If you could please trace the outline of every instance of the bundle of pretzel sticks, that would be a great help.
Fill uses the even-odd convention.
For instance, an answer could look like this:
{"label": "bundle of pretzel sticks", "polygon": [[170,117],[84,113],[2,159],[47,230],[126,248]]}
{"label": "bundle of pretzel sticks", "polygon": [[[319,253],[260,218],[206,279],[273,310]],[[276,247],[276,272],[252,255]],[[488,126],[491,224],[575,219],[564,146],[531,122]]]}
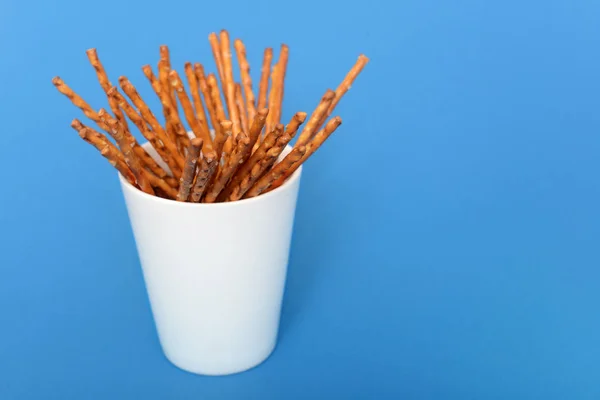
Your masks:
{"label": "bundle of pretzel sticks", "polygon": [[[273,48],[265,48],[257,97],[255,96],[244,44],[239,38],[233,44],[239,69],[240,83],[234,80],[232,49],[229,33],[222,29],[219,33],[211,33],[208,38],[217,69],[216,73],[206,74],[202,64],[186,62],[183,67],[188,91],[180,75],[171,65],[168,46],[161,46],[156,75],[151,65],[143,65],[142,70],[162,105],[163,125],[125,76],[118,77],[119,89],[112,84],[94,48],[87,50],[87,56],[107,97],[109,110],[102,108],[96,111],[76,93],[59,76],[51,80],[57,89],[113,140],[77,119],[70,123],[82,139],[93,146],[135,187],[149,194],[178,201],[210,203],[232,201],[258,196],[282,185],[325,141],[341,125],[341,117],[330,117],[332,112],[369,60],[364,54],[360,56],[335,91],[328,88],[309,118],[306,112],[297,112],[285,127],[281,122],[284,85],[289,54],[288,46],[282,43],[278,59],[273,65]],[[154,149],[163,162],[159,164],[138,142],[131,131],[130,121]],[[291,150],[283,156],[283,152],[299,131],[298,137]]]}

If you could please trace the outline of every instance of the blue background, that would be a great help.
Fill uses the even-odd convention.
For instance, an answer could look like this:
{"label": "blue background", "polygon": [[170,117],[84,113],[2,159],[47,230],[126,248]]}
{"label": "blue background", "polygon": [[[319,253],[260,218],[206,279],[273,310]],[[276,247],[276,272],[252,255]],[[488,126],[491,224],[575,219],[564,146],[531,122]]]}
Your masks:
{"label": "blue background", "polygon": [[[21,2],[6,0],[0,6],[1,77],[0,290],[0,399],[235,399],[353,398],[476,399],[600,399],[600,254],[597,247],[600,234],[600,4],[596,1],[452,1],[350,2],[314,0],[287,3],[274,1],[182,2],[100,1]],[[278,348],[265,364],[244,374],[218,378],[200,377],[178,370],[163,357],[156,336],[122,196],[113,170],[68,127],[72,118],[83,116],[51,85],[51,77],[59,75],[96,108],[107,105],[84,50],[95,46],[112,79],[126,74],[148,99],[154,98],[140,68],[145,63],[157,64],[159,44],[168,43],[178,69],[188,60],[204,62],[210,71],[215,71],[206,35],[222,28],[245,40],[256,83],[263,47],[288,43],[290,56],[283,120],[300,110],[311,111],[326,88],[336,86],[362,51],[372,60],[337,109],[345,123],[307,165],[301,188]]]}

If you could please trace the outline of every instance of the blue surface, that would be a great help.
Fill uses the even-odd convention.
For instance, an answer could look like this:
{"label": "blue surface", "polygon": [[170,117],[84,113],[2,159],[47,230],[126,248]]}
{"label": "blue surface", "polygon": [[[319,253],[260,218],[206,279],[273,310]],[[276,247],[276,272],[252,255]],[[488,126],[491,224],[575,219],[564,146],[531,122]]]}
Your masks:
{"label": "blue surface", "polygon": [[[596,1],[417,1],[353,3],[337,1],[173,2],[105,1],[22,2],[7,0],[0,8],[2,144],[0,151],[2,170],[0,209],[0,399],[284,399],[332,398],[499,399],[600,399],[600,254],[597,247],[600,234],[600,4]],[[106,104],[84,50],[95,46],[112,78],[124,73],[152,99],[140,65],[158,60],[158,45],[168,43],[176,66],[187,60],[201,61],[214,70],[206,34],[224,27],[245,41],[256,82],[263,48],[285,42],[291,47],[283,119],[300,110],[311,111],[327,87],[335,87],[362,51],[372,60],[337,109],[345,122],[327,145],[307,164],[300,195],[280,337],[276,352],[262,366],[241,375],[218,378],[199,377],[178,370],[166,361],[159,348],[120,189],[112,169],[70,129],[70,120],[82,114],[52,87],[50,79],[58,74],[96,108]]]}

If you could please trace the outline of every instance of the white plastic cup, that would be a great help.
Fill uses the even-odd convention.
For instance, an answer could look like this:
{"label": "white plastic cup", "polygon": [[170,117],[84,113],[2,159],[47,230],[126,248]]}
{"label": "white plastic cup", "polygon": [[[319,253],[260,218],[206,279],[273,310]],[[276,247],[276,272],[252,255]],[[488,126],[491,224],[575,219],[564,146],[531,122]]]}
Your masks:
{"label": "white plastic cup", "polygon": [[[120,180],[141,264],[152,311],[161,346],[168,360],[181,369],[203,375],[225,375],[244,371],[258,365],[270,356],[276,345],[297,198],[301,174],[301,167],[280,187],[268,193],[249,199],[233,202],[209,204],[176,202],[149,195],[133,187],[120,175]],[[143,147],[165,168],[151,146],[147,144]]]}

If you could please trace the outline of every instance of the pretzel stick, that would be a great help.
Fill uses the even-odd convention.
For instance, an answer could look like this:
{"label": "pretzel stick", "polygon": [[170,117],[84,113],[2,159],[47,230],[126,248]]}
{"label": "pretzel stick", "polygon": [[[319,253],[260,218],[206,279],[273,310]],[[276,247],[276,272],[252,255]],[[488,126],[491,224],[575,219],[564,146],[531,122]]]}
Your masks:
{"label": "pretzel stick", "polygon": [[206,194],[205,201],[207,203],[213,203],[217,198],[231,177],[243,161],[243,155],[249,144],[249,137],[243,132],[241,132],[234,152],[225,167],[221,170]]}
{"label": "pretzel stick", "polygon": [[274,123],[280,123],[281,117],[283,100],[284,92],[284,85],[289,55],[289,49],[286,44],[282,44],[278,63],[278,88],[277,93],[276,104],[275,108],[276,114],[274,117]]}
{"label": "pretzel stick", "polygon": [[[230,182],[221,194],[221,198],[225,199],[228,197],[235,186],[239,185],[242,180],[251,170],[254,164],[264,157],[267,151],[274,145],[277,138],[283,134],[283,125],[278,125],[265,139],[263,142],[255,152],[251,154],[246,154],[244,158],[247,160],[238,170],[232,178]],[[250,141],[249,149],[252,149],[252,141],[255,140],[260,133],[264,124],[269,109],[263,109],[257,114],[253,123],[249,137]]]}
{"label": "pretzel stick", "polygon": [[216,147],[214,143],[218,134],[220,127],[216,114],[215,108],[210,92],[202,64],[198,63],[194,63],[194,70],[196,77],[198,81],[198,85],[204,99],[209,116],[211,124],[214,130],[212,140],[213,138],[213,147]]}
{"label": "pretzel stick", "polygon": [[238,110],[236,105],[235,94],[235,86],[233,74],[231,48],[230,41],[228,32],[225,30],[221,30],[220,35],[221,55],[223,64],[224,82],[223,90],[225,95],[226,104],[228,111],[229,119],[233,124],[233,133],[237,138],[237,135],[241,130]]}
{"label": "pretzel stick", "polygon": [[240,119],[240,124],[243,131],[248,133],[249,131],[247,114],[244,107],[244,100],[242,94],[242,90],[240,84],[236,83],[235,86],[235,99],[236,105]]}
{"label": "pretzel stick", "polygon": [[[85,141],[95,146],[99,150],[105,147],[114,147],[117,151],[112,154],[117,157],[118,161],[125,162],[125,159],[123,155],[113,143],[104,135],[100,133],[94,129],[85,125],[77,119],[73,119],[71,123],[71,127],[76,130]],[[83,135],[81,132],[85,130],[86,131]]]}
{"label": "pretzel stick", "polygon": [[[116,89],[113,91],[109,91],[111,96],[115,98],[121,108],[129,118],[138,128],[142,134],[154,148],[160,157],[164,160],[167,165],[171,165],[175,163],[162,142],[158,140],[155,134],[149,130],[146,124],[142,118]],[[152,172],[159,177],[164,179],[173,187],[178,187],[178,181],[171,177],[167,176],[168,174],[157,163],[158,169],[148,165]]]}
{"label": "pretzel stick", "polygon": [[187,61],[184,65],[184,69],[190,90],[191,96],[193,101],[196,117],[201,126],[204,131],[209,133],[209,139],[210,137],[210,131],[203,104],[200,96],[199,85],[198,81],[191,63]]}
{"label": "pretzel stick", "polygon": [[175,199],[178,193],[167,181],[158,177],[150,171],[144,170],[143,172],[146,177],[152,186],[161,190],[167,197],[171,199]]}
{"label": "pretzel stick", "polygon": [[280,177],[269,187],[267,191],[272,190],[282,185],[293,173],[297,168],[307,160],[310,156],[316,152],[327,139],[337,128],[342,122],[341,117],[335,117],[330,120],[322,130],[318,132],[308,145],[307,150],[303,157],[299,161],[295,163]]}
{"label": "pretzel stick", "polygon": [[335,97],[331,103],[326,113],[323,117],[320,122],[316,127],[315,130],[320,129],[327,119],[331,114],[343,96],[351,87],[354,81],[369,61],[368,57],[362,54],[360,54],[356,62],[340,84],[335,91]]}
{"label": "pretzel stick", "polygon": [[165,131],[172,142],[177,143],[177,137],[176,128],[172,126],[171,121],[166,114],[164,103],[166,101],[178,116],[177,103],[171,95],[172,90],[171,89],[168,75],[170,71],[169,60],[162,59],[158,61],[158,78],[161,88],[161,93],[165,96],[166,100],[164,100],[159,96],[163,105],[163,114],[165,118]]}
{"label": "pretzel stick", "polygon": [[169,75],[170,81],[172,86],[175,90],[182,106],[187,121],[194,135],[203,139],[204,143],[204,147],[208,150],[212,150],[212,143],[209,131],[204,129],[203,127],[196,118],[194,113],[194,109],[186,93],[181,80],[178,74],[175,70],[172,70]]}
{"label": "pretzel stick", "polygon": [[[95,69],[98,80],[102,88],[107,95],[109,90],[113,87],[102,64],[99,59],[96,48],[91,48],[86,51],[89,60],[93,68]],[[126,120],[121,110],[118,105],[114,104],[110,104],[111,109],[116,118],[123,127],[126,133],[129,134],[129,128]]]}
{"label": "pretzel stick", "polygon": [[225,87],[223,64],[221,49],[216,33],[212,32],[208,37],[211,48],[215,62],[220,82],[223,88]]}
{"label": "pretzel stick", "polygon": [[[102,135],[88,127],[84,127],[77,131],[79,136],[85,141],[93,146],[100,151],[101,155],[107,159],[112,166],[116,168],[121,175],[132,185],[137,188],[137,185],[135,176],[129,167],[128,167],[123,158],[123,154],[109,141]],[[98,140],[97,135],[103,136],[105,140]]]}
{"label": "pretzel stick", "polygon": [[252,82],[250,74],[250,66],[247,60],[245,47],[243,43],[239,38],[234,41],[234,47],[236,51],[237,58],[240,70],[241,80],[243,86],[246,102],[247,120],[253,121],[256,113],[255,98],[252,88]]}
{"label": "pretzel stick", "polygon": [[186,201],[189,195],[196,172],[196,168],[198,160],[203,144],[203,140],[200,138],[195,138],[190,141],[187,153],[186,162],[182,177],[180,179],[179,191],[177,197],[177,201],[184,202]]}
{"label": "pretzel stick", "polygon": [[311,115],[308,121],[300,135],[295,145],[296,146],[301,146],[306,144],[310,140],[321,121],[335,97],[335,92],[329,89],[328,89],[322,98],[320,102],[316,108]]}
{"label": "pretzel stick", "polygon": [[112,118],[105,109],[100,109],[98,115],[110,128],[112,136],[116,141],[128,165],[136,178],[136,180],[141,190],[149,194],[154,195],[152,187],[143,172],[143,169],[140,164],[139,160],[124,135],[123,128],[116,119]]}
{"label": "pretzel stick", "polygon": [[269,79],[271,66],[273,55],[273,48],[266,48],[264,52],[263,59],[263,63],[261,69],[261,75],[259,83],[259,93],[257,106],[256,108],[260,110],[267,106],[267,96],[269,83]]}
{"label": "pretzel stick", "polygon": [[218,162],[217,164],[216,154],[213,152],[203,156],[199,163],[197,176],[193,187],[190,196],[190,201],[194,203],[199,203],[216,169]]}
{"label": "pretzel stick", "polygon": [[84,115],[96,123],[104,130],[108,132],[110,128],[103,122],[99,119],[97,112],[93,110],[91,106],[86,102],[69,87],[59,76],[52,78],[52,82],[56,88],[72,102],[75,106],[79,108],[83,111]]}
{"label": "pretzel stick", "polygon": [[[289,142],[293,138],[288,134],[282,134],[277,140],[274,146],[272,146],[260,160],[252,166],[249,174],[246,174],[239,184],[232,189],[231,194],[228,198],[229,201],[235,201],[241,199],[242,197],[261,176],[273,165]],[[277,127],[281,127],[280,123]]]}
{"label": "pretzel stick", "polygon": [[[160,60],[164,65],[165,71],[166,69],[167,75],[171,71],[170,54],[168,46],[162,44],[159,49],[160,53]],[[175,95],[169,84],[168,80],[164,80],[166,81],[161,81],[161,84],[164,85],[164,91],[169,94],[171,101],[172,106],[177,110],[177,103]]]}
{"label": "pretzel stick", "polygon": [[278,102],[278,92],[279,88],[278,81],[279,65],[275,64],[272,69],[270,78],[271,86],[268,97],[268,101],[269,115],[266,122],[265,128],[265,132],[269,132],[273,130],[276,124],[275,120],[277,113],[276,109]]}
{"label": "pretzel stick", "polygon": [[246,193],[242,198],[248,198],[255,197],[272,188],[274,182],[284,176],[287,172],[289,170],[301,160],[306,151],[306,146],[299,146],[301,147],[296,147],[280,162],[268,173],[258,180]]}
{"label": "pretzel stick", "polygon": [[230,152],[225,151],[224,146],[225,143],[229,143],[231,147],[232,133],[232,125],[231,121],[223,120],[220,124],[221,135],[218,142],[217,141],[216,146],[218,146],[222,149],[221,153],[217,152],[217,156],[219,161],[223,160],[223,165],[227,164],[229,156],[230,156]]}
{"label": "pretzel stick", "polygon": [[162,142],[167,151],[170,153],[170,159],[165,159],[173,173],[176,177],[180,176],[184,163],[182,157],[178,154],[178,150],[174,143],[168,138],[164,130],[155,117],[149,108],[139,95],[139,94],[133,85],[124,77],[120,77],[119,81],[122,89],[130,98],[140,113],[142,117],[152,128],[157,137],[158,141]]}
{"label": "pretzel stick", "polygon": [[[163,107],[163,111],[165,118],[166,124],[170,125],[171,128],[175,134],[177,139],[184,144],[189,144],[189,137],[180,120],[177,110],[172,107],[168,92],[164,91],[162,86],[153,73],[150,65],[144,65],[142,68],[143,72],[150,82],[153,89],[160,100]],[[179,154],[183,154],[180,150]]]}
{"label": "pretzel stick", "polygon": [[223,150],[223,144],[226,142],[227,138],[225,134],[221,128],[221,122],[227,119],[225,115],[224,109],[222,104],[217,82],[214,74],[209,74],[207,78],[207,83],[210,95],[214,108],[217,122],[218,130],[215,130],[217,134],[215,138],[215,150],[217,151],[217,155],[220,159],[221,154]]}

